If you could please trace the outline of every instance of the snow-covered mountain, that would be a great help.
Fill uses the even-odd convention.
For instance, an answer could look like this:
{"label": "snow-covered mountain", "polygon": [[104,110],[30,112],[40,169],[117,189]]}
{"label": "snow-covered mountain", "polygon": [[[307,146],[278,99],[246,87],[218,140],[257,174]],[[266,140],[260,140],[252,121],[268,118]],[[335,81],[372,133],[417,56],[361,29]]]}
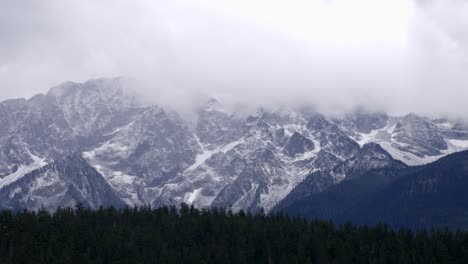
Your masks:
{"label": "snow-covered mountain", "polygon": [[175,111],[155,105],[142,104],[137,97],[126,90],[125,83],[121,78],[92,80],[82,84],[69,82],[53,88],[48,93],[28,99],[8,100],[0,103],[0,207],[15,208],[29,208],[66,206],[78,201],[93,208],[101,205],[177,204],[184,202],[200,206],[219,206],[256,211],[262,209],[268,211],[305,180],[313,180],[318,192],[362,171],[389,166],[419,165],[433,161],[447,154],[468,148],[468,126],[462,122],[445,119],[430,119],[413,114],[402,116],[390,116],[384,113],[369,113],[361,111],[338,118],[332,118],[313,111],[281,108],[274,110],[259,109],[249,114],[233,112],[214,99],[209,99],[197,109],[195,122],[184,119]]}
{"label": "snow-covered mountain", "polygon": [[17,180],[3,186],[0,192],[0,196],[3,208],[13,209],[22,208],[44,208],[49,210],[53,210],[60,206],[72,206],[79,202],[88,208],[96,209],[100,206],[122,206],[126,205],[122,201],[110,187],[104,178],[81,157],[80,154],[72,153],[60,159],[28,173],[21,177]]}

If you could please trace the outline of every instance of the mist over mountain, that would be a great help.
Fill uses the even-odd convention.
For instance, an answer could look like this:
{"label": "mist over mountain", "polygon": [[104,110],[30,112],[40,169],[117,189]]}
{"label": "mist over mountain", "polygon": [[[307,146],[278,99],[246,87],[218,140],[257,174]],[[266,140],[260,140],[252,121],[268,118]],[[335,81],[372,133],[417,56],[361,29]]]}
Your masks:
{"label": "mist over mountain", "polygon": [[81,83],[66,82],[30,99],[14,99],[0,102],[0,196],[5,198],[0,202],[0,208],[19,209],[38,209],[43,206],[51,210],[55,207],[81,203],[93,208],[103,205],[125,206],[144,205],[160,206],[186,203],[199,207],[219,207],[256,212],[263,211],[268,212],[290,194],[306,186],[306,192],[322,192],[346,180],[356,178],[374,169],[395,168],[428,164],[452,153],[468,149],[468,125],[459,119],[431,118],[409,113],[398,117],[382,112],[355,111],[338,117],[326,115],[306,107],[290,108],[286,107],[246,109],[239,111],[234,107],[227,107],[214,98],[207,99],[192,112],[193,118],[185,118],[176,109],[149,103],[127,88],[129,84],[125,78],[100,78]]}
{"label": "mist over mountain", "polygon": [[17,209],[24,207],[36,210],[42,203],[48,208],[82,202],[94,208],[100,205],[158,205],[187,203],[199,207],[224,207],[239,210],[268,212],[292,192],[320,192],[375,169],[409,167],[429,164],[445,156],[468,148],[467,103],[468,29],[468,2],[459,0],[441,1],[368,0],[306,1],[295,0],[289,3],[265,1],[120,1],[41,2],[30,0],[25,2],[1,2],[0,7],[0,90],[0,184],[0,195],[6,199],[0,206]]}
{"label": "mist over mountain", "polygon": [[467,90],[468,4],[462,0],[408,1],[404,0],[302,1],[274,2],[261,0],[251,1],[184,1],[84,1],[74,2],[29,0],[25,1],[1,1],[0,6],[0,33],[2,40],[0,51],[0,99],[30,97],[64,81],[84,82],[89,79],[110,76],[126,76],[138,80],[137,90],[154,103],[176,107],[182,110],[200,102],[197,98],[214,97],[231,102],[241,102],[252,107],[285,105],[295,107],[299,105],[313,106],[321,113],[348,113],[359,107],[372,111],[381,111],[400,115],[410,112],[428,116],[467,117]]}
{"label": "mist over mountain", "polygon": [[468,0],[134,0],[47,0],[0,1],[0,263],[154,263],[306,263],[468,263],[468,40]]}

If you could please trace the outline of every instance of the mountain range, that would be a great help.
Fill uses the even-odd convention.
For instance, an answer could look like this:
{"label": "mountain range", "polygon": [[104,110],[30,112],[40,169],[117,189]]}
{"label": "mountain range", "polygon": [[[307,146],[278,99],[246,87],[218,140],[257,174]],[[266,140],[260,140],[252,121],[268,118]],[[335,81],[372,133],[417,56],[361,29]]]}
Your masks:
{"label": "mountain range", "polygon": [[[44,207],[51,210],[59,206],[68,206],[79,202],[92,208],[111,205],[118,206],[178,204],[184,202],[199,207],[222,207],[240,210],[268,212],[282,208],[294,214],[306,207],[310,216],[335,217],[331,214],[316,213],[318,209],[309,206],[323,200],[322,196],[354,184],[362,187],[359,182],[368,182],[372,190],[372,181],[387,182],[378,195],[396,195],[396,189],[411,186],[420,191],[428,186],[416,187],[410,182],[396,181],[406,175],[413,174],[424,175],[433,161],[464,157],[449,154],[468,149],[468,126],[464,121],[444,118],[430,118],[411,113],[399,116],[360,110],[337,117],[325,115],[304,107],[298,109],[283,107],[272,109],[260,108],[247,113],[232,110],[213,98],[206,99],[195,111],[195,118],[188,119],[175,110],[142,102],[141,98],[130,92],[123,78],[103,78],[80,83],[67,82],[29,99],[13,99],[0,102],[0,208],[15,209]],[[373,201],[389,201],[373,196],[362,196]],[[392,202],[390,206],[399,207],[397,199]],[[324,201],[319,206],[332,206]],[[340,220],[352,216],[343,214]],[[438,175],[449,171],[440,170]]]}

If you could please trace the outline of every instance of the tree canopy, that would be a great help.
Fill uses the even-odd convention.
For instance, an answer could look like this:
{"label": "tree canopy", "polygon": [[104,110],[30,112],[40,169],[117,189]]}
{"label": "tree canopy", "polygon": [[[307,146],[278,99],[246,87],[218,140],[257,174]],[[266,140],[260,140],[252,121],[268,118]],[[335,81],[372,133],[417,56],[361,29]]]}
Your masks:
{"label": "tree canopy", "polygon": [[279,213],[268,217],[263,214],[235,213],[221,209],[199,209],[183,204],[179,208],[166,206],[154,209],[146,206],[141,207],[117,209],[112,207],[90,210],[80,206],[73,208],[60,208],[52,213],[45,210],[16,212],[8,211],[0,211],[0,263],[202,263],[468,263],[468,233],[448,230],[428,230],[414,231],[402,229],[396,230],[383,225],[357,227],[350,224],[335,226],[332,222],[316,220],[310,221],[300,218],[291,218]]}

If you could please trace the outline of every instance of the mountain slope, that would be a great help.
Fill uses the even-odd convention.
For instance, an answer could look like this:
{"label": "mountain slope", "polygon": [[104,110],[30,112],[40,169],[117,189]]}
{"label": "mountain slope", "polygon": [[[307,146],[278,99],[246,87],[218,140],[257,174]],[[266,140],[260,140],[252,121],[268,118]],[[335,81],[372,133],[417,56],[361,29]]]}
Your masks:
{"label": "mountain slope", "polygon": [[[403,163],[394,159],[382,148],[378,144],[372,143],[368,143],[362,147],[354,157],[339,163],[329,170],[316,171],[310,174],[281,201],[277,206],[275,210],[281,210],[288,207],[297,205],[298,210],[302,210],[302,204],[305,203],[304,207],[308,207],[309,197],[326,190],[334,185],[343,182],[339,185],[346,185],[348,181],[360,177],[373,170],[385,168],[387,170],[397,170],[408,167]],[[310,201],[311,203],[315,203],[315,201]]]}
{"label": "mountain slope", "polygon": [[93,168],[78,154],[70,154],[65,157],[26,174],[21,179],[0,188],[0,208],[6,209],[37,208],[43,207],[49,210],[53,210],[60,206],[73,206],[78,202],[89,208],[97,209],[100,206],[116,206],[121,208],[124,204],[102,176]]}
{"label": "mountain slope", "polygon": [[433,163],[424,166],[403,168],[387,168],[370,171],[358,177],[348,180],[336,185],[321,193],[316,193],[296,199],[294,203],[280,204],[274,211],[280,210],[293,215],[331,219],[340,223],[348,220],[358,224],[373,224],[384,221],[393,226],[403,226],[415,228],[437,226],[447,226],[453,228],[468,228],[468,198],[466,192],[468,185],[468,150],[447,156]]}

